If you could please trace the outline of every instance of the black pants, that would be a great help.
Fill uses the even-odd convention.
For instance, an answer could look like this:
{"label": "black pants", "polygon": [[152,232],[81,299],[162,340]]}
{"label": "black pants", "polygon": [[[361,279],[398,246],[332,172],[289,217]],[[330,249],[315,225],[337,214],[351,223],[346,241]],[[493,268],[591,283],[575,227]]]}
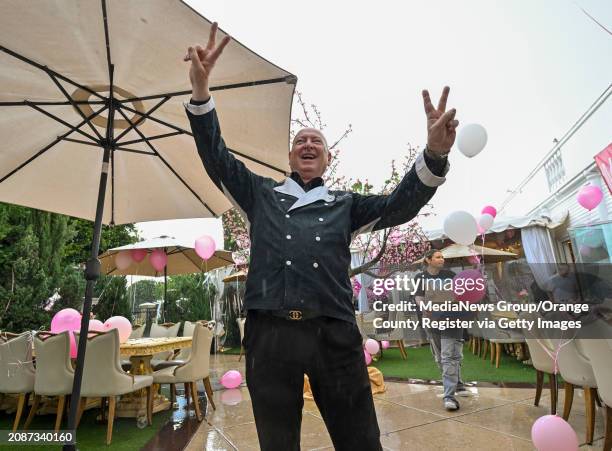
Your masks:
{"label": "black pants", "polygon": [[336,450],[365,451],[377,451],[382,449],[379,438],[380,434],[362,348],[362,339],[356,324],[334,318],[322,317],[301,321],[292,321],[256,311],[249,311],[245,325],[244,345],[246,352],[246,379],[251,398],[260,445],[262,451],[299,450],[302,414],[304,374],[308,375],[314,398],[324,420]]}

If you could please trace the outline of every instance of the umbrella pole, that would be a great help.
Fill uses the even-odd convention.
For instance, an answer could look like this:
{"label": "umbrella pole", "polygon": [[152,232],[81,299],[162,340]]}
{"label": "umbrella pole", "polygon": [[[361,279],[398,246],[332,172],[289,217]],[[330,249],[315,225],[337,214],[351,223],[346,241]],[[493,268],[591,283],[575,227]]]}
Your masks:
{"label": "umbrella pole", "polygon": [[[93,292],[96,281],[100,275],[100,262],[98,258],[100,243],[104,202],[106,190],[110,152],[110,146],[105,146],[100,181],[92,245],[90,259],[87,261],[85,275],[86,281],[86,289],[82,315],[77,357],[71,396],[70,409],[68,417],[68,430],[75,431],[76,417],[80,400],[81,386],[90,316]],[[76,450],[75,444],[70,444],[63,447],[64,450]]]}
{"label": "umbrella pole", "polygon": [[102,223],[109,168],[110,157],[114,141],[114,119],[113,78],[114,66],[109,64],[110,80],[110,91],[108,107],[108,116],[106,136],[99,144],[104,148],[94,226],[93,239],[90,257],[86,264],[85,277],[87,281],[77,353],[77,357],[70,403],[70,409],[68,417],[68,430],[74,432],[72,444],[63,444],[63,451],[76,451],[76,420],[80,399],[83,372],[89,324],[93,292],[95,284],[100,275],[100,260],[98,259],[102,227]]}

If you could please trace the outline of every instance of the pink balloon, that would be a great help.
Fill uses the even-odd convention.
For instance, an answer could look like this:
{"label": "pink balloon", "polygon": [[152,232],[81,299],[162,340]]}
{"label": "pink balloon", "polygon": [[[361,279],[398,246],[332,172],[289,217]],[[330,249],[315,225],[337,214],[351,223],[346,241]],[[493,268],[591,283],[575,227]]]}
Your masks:
{"label": "pink balloon", "polygon": [[95,319],[91,319],[89,322],[89,331],[93,331],[104,332],[105,328],[104,323],[103,323],[99,320]]}
{"label": "pink balloon", "polygon": [[66,308],[56,313],[52,319],[51,324],[51,333],[57,333],[67,331],[80,330],[81,320],[81,313],[74,309],[70,308]]}
{"label": "pink balloon", "polygon": [[532,442],[538,451],[574,451],[578,450],[578,439],[574,430],[563,418],[555,415],[544,415],[536,420],[533,425],[531,431]]}
{"label": "pink balloon", "polygon": [[195,250],[198,255],[204,260],[208,260],[214,253],[216,248],[216,245],[212,237],[207,235],[203,235],[195,241]]}
{"label": "pink balloon", "polygon": [[127,250],[123,251],[121,251],[116,254],[115,254],[114,258],[115,266],[120,270],[124,270],[128,268],[132,263],[132,259],[131,252]]}
{"label": "pink balloon", "polygon": [[147,255],[147,250],[145,249],[132,249],[130,252],[132,259],[138,263],[142,262],[146,257]]}
{"label": "pink balloon", "polygon": [[482,209],[481,214],[489,214],[495,218],[497,214],[497,211],[495,207],[489,205],[487,206],[486,206]]}
{"label": "pink balloon", "polygon": [[165,252],[161,249],[154,249],[149,256],[149,260],[152,266],[157,272],[161,272],[167,264],[167,256]]}
{"label": "pink balloon", "polygon": [[221,394],[220,398],[222,403],[226,405],[233,406],[239,404],[243,400],[242,395],[240,389],[235,388],[233,389],[224,390]]}
{"label": "pink balloon", "polygon": [[389,341],[385,340],[384,339],[381,343],[383,351],[384,350],[389,349],[390,345]]}
{"label": "pink balloon", "polygon": [[371,364],[372,360],[372,358],[370,354],[364,349],[364,357],[366,365],[366,366]]}
{"label": "pink balloon", "polygon": [[478,302],[483,299],[486,293],[486,282],[480,271],[473,269],[470,269],[462,271],[453,278],[453,287],[455,299],[459,301],[473,303]]}
{"label": "pink balloon", "polygon": [[598,186],[589,184],[582,187],[579,191],[577,195],[577,200],[580,205],[586,209],[590,211],[599,205],[603,198],[603,194],[601,190]]}
{"label": "pink balloon", "polygon": [[225,388],[232,389],[236,388],[240,385],[242,381],[242,377],[239,371],[233,370],[229,370],[221,377],[220,382]]}
{"label": "pink balloon", "polygon": [[127,318],[120,316],[114,316],[107,319],[104,324],[104,330],[107,331],[116,328],[119,334],[120,343],[123,343],[127,341],[132,331],[132,327],[130,322]]}
{"label": "pink balloon", "polygon": [[373,339],[367,339],[365,343],[365,350],[371,355],[375,355],[379,352],[380,348],[380,347],[377,341]]}

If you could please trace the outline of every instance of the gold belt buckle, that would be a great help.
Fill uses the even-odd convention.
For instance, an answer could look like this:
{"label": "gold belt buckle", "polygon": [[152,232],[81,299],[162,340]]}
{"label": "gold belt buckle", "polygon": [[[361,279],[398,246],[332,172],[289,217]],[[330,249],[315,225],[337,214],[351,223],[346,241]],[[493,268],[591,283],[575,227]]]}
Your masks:
{"label": "gold belt buckle", "polygon": [[288,318],[291,320],[302,320],[302,312],[297,310],[290,310],[288,313]]}

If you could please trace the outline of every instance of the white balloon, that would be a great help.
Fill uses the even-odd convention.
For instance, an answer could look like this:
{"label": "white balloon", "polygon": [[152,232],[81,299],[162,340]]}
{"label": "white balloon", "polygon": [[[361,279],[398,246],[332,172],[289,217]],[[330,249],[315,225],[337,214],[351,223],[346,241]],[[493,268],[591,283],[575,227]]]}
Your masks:
{"label": "white balloon", "polygon": [[485,231],[489,229],[490,229],[494,222],[494,217],[491,215],[487,213],[483,214],[482,214],[479,220],[479,224],[481,228]]}
{"label": "white balloon", "polygon": [[462,153],[469,158],[473,157],[482,151],[487,142],[487,133],[484,127],[479,124],[466,124],[459,132],[457,139],[457,146]]}
{"label": "white balloon", "polygon": [[455,211],[445,218],[443,228],[445,233],[450,239],[456,243],[466,245],[473,244],[478,232],[477,224],[475,219],[470,213],[463,211]]}

